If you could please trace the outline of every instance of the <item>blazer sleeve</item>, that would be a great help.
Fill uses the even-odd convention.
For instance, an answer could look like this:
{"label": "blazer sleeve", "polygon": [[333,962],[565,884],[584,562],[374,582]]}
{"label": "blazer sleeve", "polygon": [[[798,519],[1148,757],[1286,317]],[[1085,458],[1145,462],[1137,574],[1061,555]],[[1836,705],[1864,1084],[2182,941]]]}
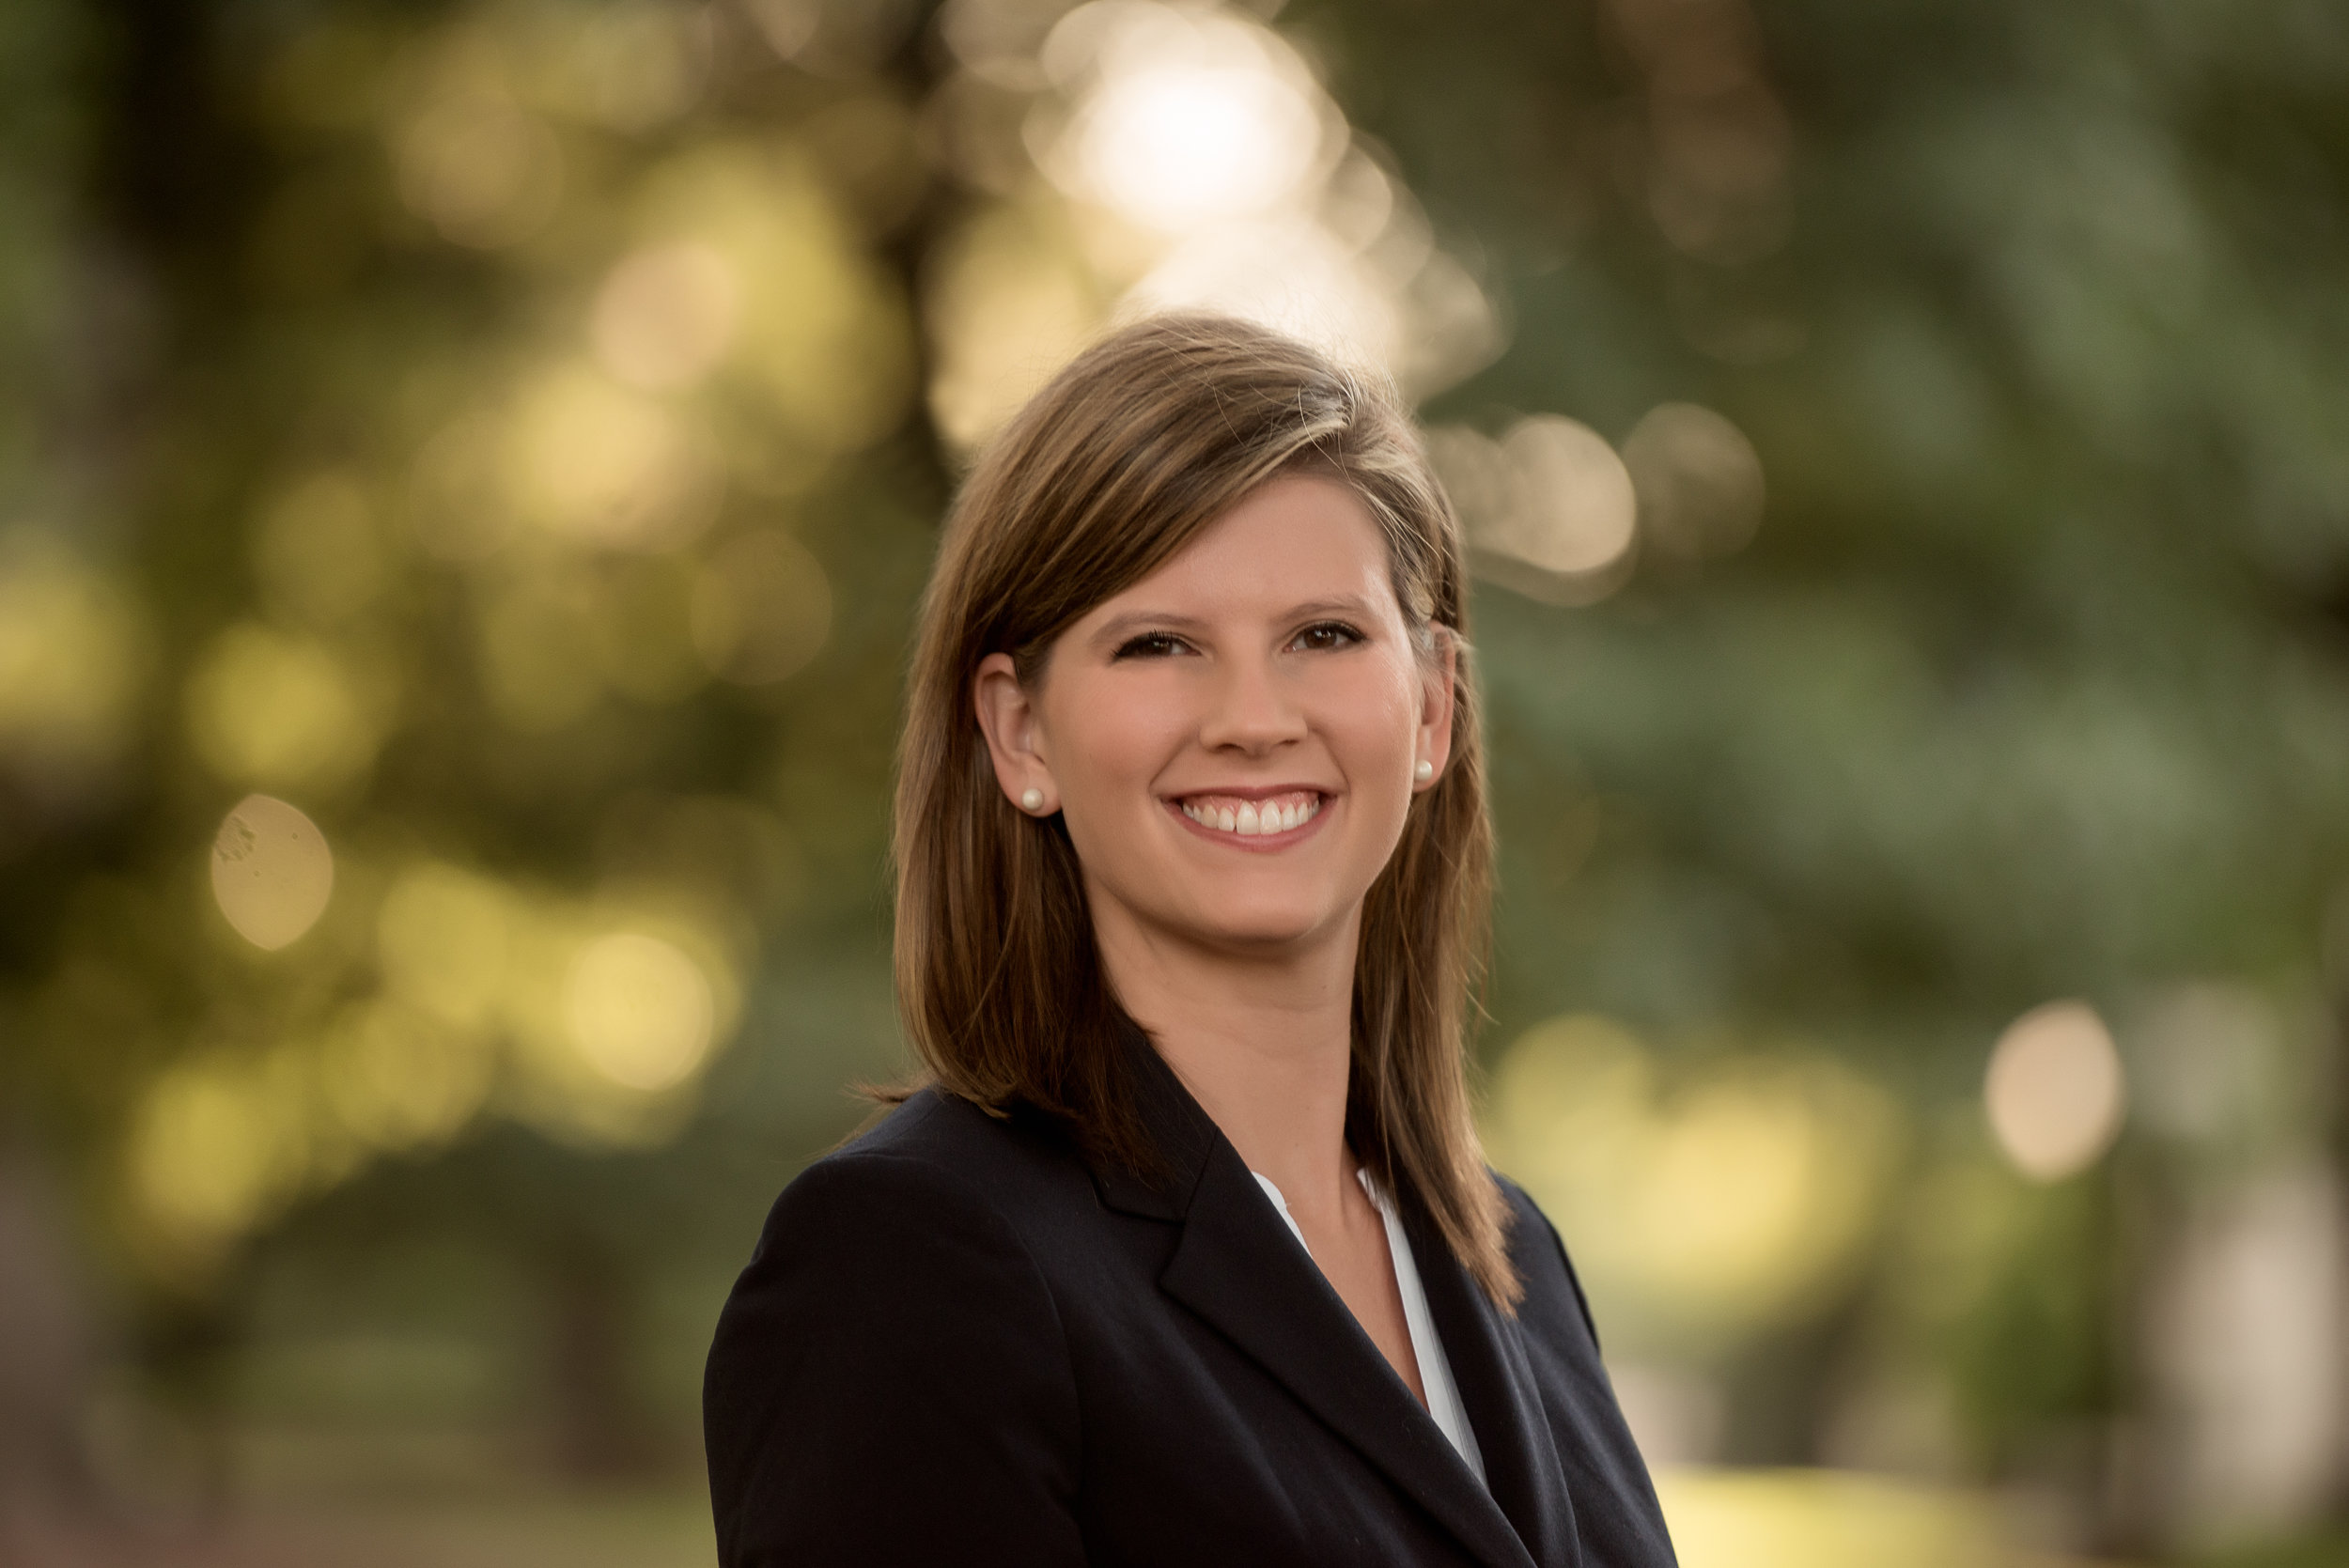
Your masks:
{"label": "blazer sleeve", "polygon": [[1072,1508],[1079,1459],[1078,1399],[1058,1313],[1042,1276],[1013,1228],[963,1179],[919,1159],[864,1153],[834,1157],[806,1171],[777,1201],[756,1251],[723,1309],[707,1368],[703,1415],[722,1568],[795,1568],[932,1562],[1079,1565],[1086,1559]]}

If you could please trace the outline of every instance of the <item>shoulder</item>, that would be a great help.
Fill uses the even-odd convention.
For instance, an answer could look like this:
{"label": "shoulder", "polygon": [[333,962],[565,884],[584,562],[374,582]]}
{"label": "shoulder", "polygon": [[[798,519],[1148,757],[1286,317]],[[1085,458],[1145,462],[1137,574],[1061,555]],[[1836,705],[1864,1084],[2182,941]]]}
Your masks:
{"label": "shoulder", "polygon": [[1049,1185],[1050,1157],[1027,1134],[947,1097],[926,1093],[798,1175],[776,1201],[755,1251],[720,1314],[704,1377],[704,1427],[722,1561],[732,1564],[944,1561],[947,1537],[970,1544],[963,1561],[1077,1560],[1062,1499],[1074,1492],[1079,1402],[1058,1306],[1017,1220],[1023,1190]]}
{"label": "shoulder", "polygon": [[916,1092],[875,1124],[809,1167],[811,1172],[876,1159],[905,1160],[943,1172],[964,1172],[979,1176],[1012,1176],[1065,1162],[1071,1153],[1055,1127],[1033,1111],[992,1112],[932,1086]]}
{"label": "shoulder", "polygon": [[1595,1353],[1599,1349],[1597,1330],[1587,1299],[1562,1236],[1532,1198],[1517,1183],[1494,1171],[1489,1175],[1503,1197],[1507,1252],[1525,1289],[1527,1306],[1550,1309],[1543,1315],[1567,1318]]}
{"label": "shoulder", "polygon": [[1021,1215],[1050,1192],[1084,1181],[1084,1172],[1052,1129],[1033,1116],[996,1116],[933,1088],[915,1094],[865,1132],[807,1166],[784,1190],[771,1208],[752,1265],[772,1265],[777,1249],[864,1251],[876,1249],[917,1257],[931,1242],[990,1243],[1016,1250]]}
{"label": "shoulder", "polygon": [[804,1187],[850,1196],[868,1188],[933,1188],[1012,1206],[1032,1188],[1083,1178],[1086,1170],[1067,1138],[1050,1122],[1032,1111],[992,1112],[934,1087],[917,1092],[880,1120],[809,1166],[785,1191],[785,1198]]}
{"label": "shoulder", "polygon": [[952,1098],[925,1091],[867,1132],[810,1165],[782,1191],[721,1315],[709,1368],[714,1389],[752,1362],[770,1374],[776,1363],[817,1349],[836,1366],[864,1360],[908,1369],[936,1361],[953,1343],[983,1363],[972,1341],[1026,1340],[1034,1349],[1059,1345],[1058,1312],[1021,1219],[1023,1189],[1039,1186],[1038,1174],[1019,1169],[1045,1157],[1018,1146],[1026,1134]]}

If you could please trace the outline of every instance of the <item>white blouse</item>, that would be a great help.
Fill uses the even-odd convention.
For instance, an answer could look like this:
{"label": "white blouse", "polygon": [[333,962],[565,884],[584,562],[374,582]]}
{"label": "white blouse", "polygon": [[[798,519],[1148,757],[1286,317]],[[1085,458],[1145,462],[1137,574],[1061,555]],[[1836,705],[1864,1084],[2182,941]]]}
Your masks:
{"label": "white blouse", "polygon": [[[1420,1274],[1395,1206],[1364,1168],[1357,1170],[1362,1188],[1382,1219],[1412,1348],[1430,1415],[1481,1483],[1486,1479],[1479,1447],[1464,1409],[1428,1308]],[[1292,1234],[1311,1257],[1310,1249],[1281,1191],[1268,1177],[1252,1172]]]}

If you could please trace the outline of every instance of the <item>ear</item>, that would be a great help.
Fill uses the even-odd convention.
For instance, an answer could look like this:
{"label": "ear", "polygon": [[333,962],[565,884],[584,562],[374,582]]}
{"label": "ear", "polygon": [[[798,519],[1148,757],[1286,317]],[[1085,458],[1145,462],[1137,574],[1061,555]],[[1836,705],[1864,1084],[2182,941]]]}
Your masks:
{"label": "ear", "polygon": [[994,653],[982,660],[973,681],[972,694],[977,720],[988,746],[996,778],[1005,797],[1028,815],[1046,816],[1059,810],[1058,793],[1040,745],[1036,708],[1029,694],[1019,684],[1012,659],[1006,654]]}
{"label": "ear", "polygon": [[1422,697],[1417,732],[1417,759],[1430,764],[1433,769],[1426,781],[1413,781],[1415,793],[1432,788],[1448,765],[1452,742],[1458,661],[1456,640],[1451,629],[1438,624],[1430,629],[1437,644],[1432,657],[1422,661]]}

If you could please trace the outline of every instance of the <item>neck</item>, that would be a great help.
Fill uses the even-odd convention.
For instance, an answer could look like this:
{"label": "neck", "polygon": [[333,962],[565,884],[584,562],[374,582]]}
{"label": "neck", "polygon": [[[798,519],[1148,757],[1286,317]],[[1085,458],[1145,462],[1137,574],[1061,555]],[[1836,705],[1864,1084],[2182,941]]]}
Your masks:
{"label": "neck", "polygon": [[1204,949],[1148,928],[1105,898],[1095,901],[1095,928],[1104,968],[1117,998],[1252,1170],[1272,1180],[1293,1208],[1334,1213],[1354,1166],[1345,1135],[1359,912],[1328,937],[1263,955]]}

